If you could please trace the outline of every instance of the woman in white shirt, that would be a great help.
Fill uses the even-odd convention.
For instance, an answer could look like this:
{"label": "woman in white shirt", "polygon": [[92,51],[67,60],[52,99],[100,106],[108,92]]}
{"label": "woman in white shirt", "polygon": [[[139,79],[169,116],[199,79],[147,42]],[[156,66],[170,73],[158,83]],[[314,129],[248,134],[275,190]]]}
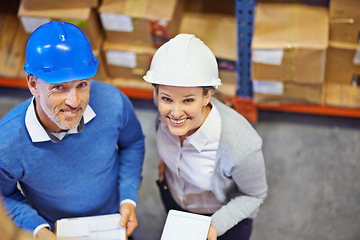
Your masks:
{"label": "woman in white shirt", "polygon": [[160,158],[159,167],[159,186],[163,202],[167,211],[173,209],[211,216],[211,224],[208,234],[208,239],[249,240],[252,230],[252,219],[256,217],[260,207],[267,194],[267,187],[264,161],[261,148],[262,140],[248,122],[240,114],[211,97],[216,87],[222,84],[218,76],[218,68],[216,60],[212,52],[201,40],[190,34],[179,34],[159,48],[153,58],[150,69],[144,77],[145,81],[152,83],[155,88],[155,97],[160,116],[156,136]]}

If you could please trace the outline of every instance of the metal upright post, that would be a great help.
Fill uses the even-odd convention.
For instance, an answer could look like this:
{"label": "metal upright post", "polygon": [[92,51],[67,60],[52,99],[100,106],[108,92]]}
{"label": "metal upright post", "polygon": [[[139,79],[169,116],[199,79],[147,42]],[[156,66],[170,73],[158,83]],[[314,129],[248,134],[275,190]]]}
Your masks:
{"label": "metal upright post", "polygon": [[236,10],[237,32],[237,50],[238,56],[236,65],[237,69],[237,82],[238,86],[237,91],[237,96],[244,97],[252,97],[251,65],[251,42],[253,34],[253,24],[254,14],[255,0],[236,0],[235,8]]}
{"label": "metal upright post", "polygon": [[237,27],[237,59],[236,63],[237,79],[237,96],[234,100],[234,109],[236,110],[251,122],[255,123],[257,120],[257,111],[256,107],[253,103],[252,98],[253,94],[251,76],[251,42],[253,34],[255,0],[236,0],[235,4]]}

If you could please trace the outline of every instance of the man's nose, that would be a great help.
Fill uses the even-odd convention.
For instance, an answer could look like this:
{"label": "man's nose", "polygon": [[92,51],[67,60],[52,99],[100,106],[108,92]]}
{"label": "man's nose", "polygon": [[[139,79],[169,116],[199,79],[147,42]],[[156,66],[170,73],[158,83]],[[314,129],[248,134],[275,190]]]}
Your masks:
{"label": "man's nose", "polygon": [[73,108],[77,108],[78,107],[80,103],[79,102],[78,94],[76,90],[77,89],[70,89],[68,93],[67,94],[65,102],[65,104]]}

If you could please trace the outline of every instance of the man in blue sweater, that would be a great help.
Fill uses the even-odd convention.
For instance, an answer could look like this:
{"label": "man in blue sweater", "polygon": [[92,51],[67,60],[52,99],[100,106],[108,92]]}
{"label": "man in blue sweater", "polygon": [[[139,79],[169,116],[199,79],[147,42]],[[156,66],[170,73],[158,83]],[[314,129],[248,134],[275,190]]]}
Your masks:
{"label": "man in blue sweater", "polygon": [[96,74],[98,63],[91,49],[88,39],[80,29],[69,23],[52,21],[39,27],[31,36],[27,44],[25,70],[28,74],[27,83],[33,97],[11,110],[0,122],[0,188],[3,200],[10,216],[18,227],[32,231],[35,237],[50,239],[54,237],[54,224],[57,219],[117,213],[123,214],[119,225],[127,227],[128,237],[137,226],[136,205],[141,178],[141,173],[144,154],[144,135],[131,103],[127,97],[112,85],[89,80]]}

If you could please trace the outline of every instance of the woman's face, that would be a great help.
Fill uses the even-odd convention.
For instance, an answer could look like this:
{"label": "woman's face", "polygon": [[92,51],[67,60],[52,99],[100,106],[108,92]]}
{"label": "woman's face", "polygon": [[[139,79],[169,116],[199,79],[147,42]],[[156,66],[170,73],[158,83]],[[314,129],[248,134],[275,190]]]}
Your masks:
{"label": "woman's face", "polygon": [[206,107],[210,101],[211,95],[211,91],[209,91],[207,95],[203,95],[203,87],[180,87],[163,85],[159,85],[157,97],[159,112],[163,121],[166,123],[171,133],[177,136],[188,136],[195,132],[202,124],[205,120],[208,114],[210,108]]}

